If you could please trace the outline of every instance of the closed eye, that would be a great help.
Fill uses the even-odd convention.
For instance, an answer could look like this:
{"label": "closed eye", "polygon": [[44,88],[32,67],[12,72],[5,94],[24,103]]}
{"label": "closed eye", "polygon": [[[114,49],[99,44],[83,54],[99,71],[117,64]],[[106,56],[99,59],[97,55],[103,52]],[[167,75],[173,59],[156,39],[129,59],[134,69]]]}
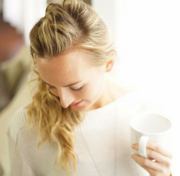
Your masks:
{"label": "closed eye", "polygon": [[75,91],[79,91],[83,88],[81,87],[77,89],[72,89],[71,87],[71,90]]}
{"label": "closed eye", "polygon": [[[71,90],[75,91],[79,91],[83,88],[81,87],[77,89],[75,89],[71,88]],[[54,86],[48,85],[48,88],[51,89],[56,89]]]}

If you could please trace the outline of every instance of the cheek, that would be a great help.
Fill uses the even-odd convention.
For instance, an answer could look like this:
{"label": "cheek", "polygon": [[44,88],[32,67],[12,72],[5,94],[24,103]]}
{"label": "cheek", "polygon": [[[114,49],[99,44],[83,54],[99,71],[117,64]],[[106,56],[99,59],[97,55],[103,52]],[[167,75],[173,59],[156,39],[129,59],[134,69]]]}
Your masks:
{"label": "cheek", "polygon": [[84,92],[81,92],[83,93],[79,95],[83,97],[82,98],[84,97],[84,99],[91,100],[97,99],[102,93],[104,89],[104,87],[105,83],[102,78],[101,80],[97,81],[95,81],[88,86]]}
{"label": "cheek", "polygon": [[[105,81],[105,75],[100,75],[97,77],[98,74],[95,74],[97,75],[90,79],[89,82],[89,83],[83,87],[83,89],[79,91],[72,91],[68,92],[72,95],[70,96],[73,96],[75,100],[78,100],[83,99],[89,101],[93,101],[93,100],[98,98],[102,93],[104,89]],[[58,97],[59,97],[59,95],[57,89],[49,89],[50,92],[54,95]]]}

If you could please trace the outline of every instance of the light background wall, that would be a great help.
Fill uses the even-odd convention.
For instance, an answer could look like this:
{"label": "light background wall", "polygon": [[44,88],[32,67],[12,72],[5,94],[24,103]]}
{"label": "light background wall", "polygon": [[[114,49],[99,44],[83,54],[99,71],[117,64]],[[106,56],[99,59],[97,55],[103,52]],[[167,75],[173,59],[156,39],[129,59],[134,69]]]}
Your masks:
{"label": "light background wall", "polygon": [[178,67],[180,56],[179,47],[180,49],[180,23],[178,22],[180,19],[180,2],[177,0],[153,0],[149,1],[145,0],[120,0],[122,1],[114,0],[93,0],[92,3],[95,10],[101,15],[108,25],[111,31],[113,39],[121,61],[121,65],[125,65],[123,68],[119,69],[118,76],[121,80],[133,82],[138,85],[156,83],[167,87],[168,82],[172,84],[176,83],[178,80],[174,79],[178,76],[179,71]]}
{"label": "light background wall", "polygon": [[131,83],[141,88],[147,89],[153,95],[154,92],[158,92],[157,96],[161,99],[163,103],[173,103],[173,107],[177,107],[180,105],[179,101],[180,95],[179,91],[180,89],[180,68],[179,70],[180,62],[180,22],[180,2],[177,0],[135,0],[93,0],[92,3],[93,8],[99,13],[108,25],[110,29],[120,61],[116,65],[112,75],[114,76],[122,82]]}

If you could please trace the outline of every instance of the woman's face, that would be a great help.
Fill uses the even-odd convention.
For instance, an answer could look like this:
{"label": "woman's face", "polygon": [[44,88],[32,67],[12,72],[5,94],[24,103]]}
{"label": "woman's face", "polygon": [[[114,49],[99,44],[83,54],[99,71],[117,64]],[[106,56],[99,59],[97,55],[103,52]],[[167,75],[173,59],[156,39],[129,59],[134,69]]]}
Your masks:
{"label": "woman's face", "polygon": [[104,95],[104,91],[106,86],[106,64],[102,66],[98,67],[93,66],[87,61],[89,61],[86,55],[83,51],[79,50],[74,50],[64,55],[60,55],[53,58],[49,60],[42,58],[37,58],[37,66],[39,73],[40,77],[49,87],[50,92],[56,96],[60,97],[60,102],[63,108],[66,108],[71,105],[73,109],[77,111],[86,111],[91,109],[95,109],[100,107],[102,96]]}

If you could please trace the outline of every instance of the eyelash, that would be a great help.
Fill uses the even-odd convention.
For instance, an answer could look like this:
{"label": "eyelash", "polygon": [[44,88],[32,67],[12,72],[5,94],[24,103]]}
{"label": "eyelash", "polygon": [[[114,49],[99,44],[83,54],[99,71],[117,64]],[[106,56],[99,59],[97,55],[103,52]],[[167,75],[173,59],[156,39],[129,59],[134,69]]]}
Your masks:
{"label": "eyelash", "polygon": [[[71,90],[75,91],[79,91],[83,88],[81,87],[77,89],[72,89],[71,87]],[[55,87],[48,85],[49,89],[55,88]]]}
{"label": "eyelash", "polygon": [[71,90],[75,91],[79,91],[83,88],[81,87],[77,89],[72,89],[71,87]]}

